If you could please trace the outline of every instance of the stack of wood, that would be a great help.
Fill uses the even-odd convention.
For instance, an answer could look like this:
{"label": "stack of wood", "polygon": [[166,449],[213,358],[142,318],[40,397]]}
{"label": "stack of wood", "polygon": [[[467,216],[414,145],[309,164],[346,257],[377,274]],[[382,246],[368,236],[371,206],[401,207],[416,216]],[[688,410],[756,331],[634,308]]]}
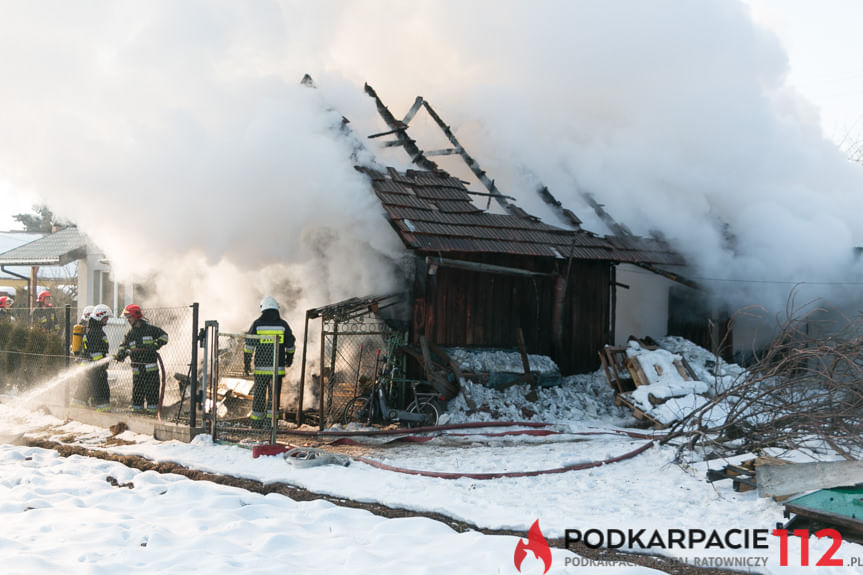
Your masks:
{"label": "stack of wood", "polygon": [[734,491],[741,492],[751,491],[757,489],[757,467],[765,464],[772,465],[784,465],[790,462],[775,457],[767,456],[759,456],[744,461],[739,464],[727,464],[720,470],[708,469],[707,476],[708,481],[712,482],[725,479],[731,479]]}
{"label": "stack of wood", "polygon": [[[648,422],[654,429],[663,429],[668,427],[668,423],[657,420],[638,406],[632,397],[632,393],[637,387],[651,384],[638,357],[627,355],[628,347],[605,346],[599,353],[602,365],[610,385],[615,392],[614,401],[615,405],[629,407],[638,420]],[[675,358],[673,364],[679,375],[685,381],[696,381],[697,377],[685,358]],[[636,340],[642,349],[655,350],[660,346],[649,340]],[[658,398],[652,395],[647,396],[652,405],[662,405],[668,398]],[[662,368],[655,365],[649,367],[658,371]]]}

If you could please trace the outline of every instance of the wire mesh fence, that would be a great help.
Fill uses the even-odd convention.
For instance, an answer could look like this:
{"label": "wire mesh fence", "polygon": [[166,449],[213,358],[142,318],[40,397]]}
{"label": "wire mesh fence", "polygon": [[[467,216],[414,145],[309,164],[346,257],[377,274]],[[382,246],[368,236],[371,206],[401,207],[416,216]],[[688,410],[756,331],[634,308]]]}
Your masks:
{"label": "wire mesh fence", "polygon": [[[47,313],[39,309],[12,308],[0,320],[0,393],[14,394],[33,390],[60,376],[66,370],[69,374],[62,397],[55,400],[68,404],[75,398],[87,398],[93,370],[81,368],[91,362],[79,352],[80,333],[74,328],[80,317],[75,309],[52,309],[48,321],[40,321]],[[161,400],[163,417],[177,418],[183,413],[188,414],[188,384],[194,328],[192,306],[144,308],[145,321],[166,331],[167,343],[159,347],[154,369],[149,370],[150,381],[155,383],[157,392],[145,394],[143,409],[145,415],[155,416]],[[130,410],[133,404],[133,391],[136,387],[133,371],[146,371],[146,367],[133,356],[120,361],[114,359],[130,329],[128,321],[121,317],[111,317],[103,328],[108,344],[107,358],[98,363],[107,370],[109,405],[101,410],[121,411]]]}
{"label": "wire mesh fence", "polygon": [[345,409],[350,401],[355,397],[369,394],[379,371],[386,360],[387,351],[386,340],[392,336],[392,330],[383,322],[373,317],[364,317],[352,322],[324,322],[320,362],[323,366],[324,380],[323,406],[321,410],[321,425],[327,426],[342,422]]}
{"label": "wire mesh fence", "polygon": [[[206,328],[198,331],[197,306],[143,308],[144,321],[164,331],[167,339],[152,364],[117,352],[128,347],[129,322],[115,309],[103,329],[108,343],[105,358],[95,365],[74,348],[80,343],[79,310],[72,308],[55,309],[51,322],[37,321],[41,311],[20,308],[0,317],[0,393],[19,393],[58,378],[64,379],[64,406],[128,412],[154,417],[158,414],[163,421],[198,426],[197,419],[212,432],[243,437],[264,435],[296,421],[324,427],[344,422],[344,411],[353,398],[369,394],[385,367],[395,345],[403,344],[405,333],[377,315],[376,300],[364,300],[317,309],[321,322],[306,328],[306,338],[311,330],[313,343],[303,342],[303,362],[298,354],[295,367],[287,370],[281,382],[275,412],[269,403],[264,426],[251,422],[255,394],[255,372],[246,370],[245,349],[250,338],[247,334],[218,333],[218,322],[208,321],[204,324],[215,327],[212,341],[207,342]],[[405,385],[387,385],[387,404],[402,410],[415,396]],[[105,405],[92,395],[94,371],[103,370],[109,396]],[[197,409],[190,413],[194,390]],[[157,388],[158,394],[139,390]],[[216,430],[207,421],[217,421]]]}
{"label": "wire mesh fence", "polygon": [[[257,436],[270,435],[274,425],[285,418],[286,403],[294,394],[288,381],[279,375],[278,361],[274,356],[274,336],[265,336],[217,332],[215,322],[208,322],[208,337],[205,346],[217,345],[217,349],[206,351],[210,361],[205,360],[202,371],[206,389],[204,411],[206,420],[215,421],[215,435],[222,438],[233,436]],[[274,385],[277,389],[277,403],[273,406],[271,393]],[[260,369],[256,366],[270,366],[269,369]],[[255,357],[254,367],[250,361]],[[273,371],[278,376],[274,380]]]}
{"label": "wire mesh fence", "polygon": [[[177,307],[144,308],[144,321],[165,331],[167,342],[159,348],[155,366],[148,360],[137,360],[134,353],[120,361],[110,361],[108,370],[112,410],[122,410],[143,407],[147,414],[155,415],[161,400],[163,418],[178,419],[184,409],[188,414],[188,393],[186,387],[190,373],[191,349],[193,339],[192,306]],[[109,338],[110,354],[115,357],[130,331],[129,322],[122,318],[117,318],[109,321],[105,331]],[[153,384],[157,385],[158,392],[154,393],[150,389]],[[126,349],[130,347],[127,341]]]}
{"label": "wire mesh fence", "polygon": [[[218,332],[217,322],[208,322],[204,346],[217,348],[206,351],[202,369],[202,380],[206,389],[204,418],[216,421],[214,434],[220,438],[237,440],[247,437],[265,438],[300,421],[306,424],[319,424],[321,428],[342,422],[346,408],[354,397],[369,394],[378,374],[384,367],[389,346],[395,341],[404,343],[404,334],[393,330],[386,322],[369,313],[346,316],[322,316],[320,337],[314,348],[305,350],[306,364],[298,369],[286,370],[286,376],[281,382],[275,418],[271,418],[272,408],[268,405],[268,413],[262,424],[254,420],[255,396],[273,384],[245,370],[245,354],[253,338],[246,334]],[[412,397],[404,385],[388,388],[388,397],[395,407],[402,408]]]}
{"label": "wire mesh fence", "polygon": [[66,366],[65,338],[62,332],[48,332],[25,321],[18,321],[7,316],[0,321],[0,391],[7,393],[25,391],[55,376]]}

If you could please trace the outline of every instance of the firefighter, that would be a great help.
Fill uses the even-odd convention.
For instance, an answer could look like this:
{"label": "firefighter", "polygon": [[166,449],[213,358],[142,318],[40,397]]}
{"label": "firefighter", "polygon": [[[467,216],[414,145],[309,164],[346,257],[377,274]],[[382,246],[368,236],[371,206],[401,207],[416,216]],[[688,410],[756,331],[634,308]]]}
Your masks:
{"label": "firefighter", "polygon": [[14,302],[13,298],[10,296],[0,296],[0,321],[14,321],[15,317],[11,313],[9,310]]}
{"label": "firefighter", "polygon": [[[80,360],[84,363],[93,363],[101,361],[108,356],[109,346],[109,340],[104,331],[104,327],[112,315],[111,309],[106,305],[100,304],[92,308],[82,340],[82,346]],[[107,361],[102,364],[87,370],[84,385],[79,386],[79,390],[72,404],[79,406],[90,406],[99,411],[110,411],[110,390],[107,374]]]}
{"label": "firefighter", "polygon": [[56,314],[52,302],[52,296],[48,290],[44,290],[38,295],[37,302],[37,306],[33,311],[32,321],[33,325],[37,326],[43,331],[49,333],[54,333],[58,332],[60,327],[57,321]]}
{"label": "firefighter", "polygon": [[254,355],[254,372],[253,401],[251,417],[253,428],[271,427],[264,420],[273,418],[272,399],[267,396],[273,379],[274,359],[274,351],[277,352],[276,382],[275,386],[276,416],[278,416],[278,405],[285,368],[292,365],[295,349],[295,339],[287,322],[280,317],[278,303],[272,296],[263,297],[260,306],[261,314],[252,324],[246,335],[262,335],[277,336],[278,345],[255,338],[246,338],[244,350],[244,374],[249,376],[252,366],[252,359]]}
{"label": "firefighter", "polygon": [[81,318],[80,317],[79,323],[85,327],[87,327],[90,318],[95,306],[89,305],[84,307]]}
{"label": "firefighter", "polygon": [[[82,344],[83,336],[87,329],[94,306],[88,305],[83,308],[81,317],[77,324],[72,327],[72,333],[70,350],[73,355],[80,359],[82,359],[84,355],[83,345]],[[86,362],[86,358],[82,360]]]}
{"label": "firefighter", "polygon": [[137,413],[156,413],[158,405],[160,381],[158,367],[158,350],[168,342],[168,335],[163,329],[150,323],[143,315],[140,306],[132,303],[124,308],[123,315],[131,326],[119,348],[115,358],[119,361],[123,361],[128,355],[130,359],[133,376],[133,385],[131,411]]}

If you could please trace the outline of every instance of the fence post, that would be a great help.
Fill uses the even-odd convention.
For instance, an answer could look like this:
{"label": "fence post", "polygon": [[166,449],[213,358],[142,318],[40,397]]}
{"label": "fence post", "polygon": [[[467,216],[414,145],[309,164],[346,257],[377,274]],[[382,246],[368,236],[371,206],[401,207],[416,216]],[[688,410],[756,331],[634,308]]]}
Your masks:
{"label": "fence post", "polygon": [[296,423],[299,428],[303,423],[303,413],[304,391],[305,380],[306,360],[306,352],[308,344],[308,328],[310,316],[313,310],[307,310],[305,316],[305,321],[303,346],[301,372],[298,393]]}
{"label": "fence post", "polygon": [[64,354],[65,358],[65,366],[68,367],[70,363],[71,333],[71,308],[70,304],[65,304],[65,350]]}
{"label": "fence post", "polygon": [[271,392],[270,396],[271,402],[271,416],[270,420],[271,426],[271,434],[270,445],[276,445],[278,418],[277,407],[279,399],[276,394],[281,391],[277,387],[279,367],[279,358],[280,344],[278,335],[273,335],[273,374],[271,384]]}
{"label": "fence post", "polygon": [[196,302],[192,304],[192,343],[190,373],[190,415],[189,424],[190,428],[195,428],[197,421],[196,413],[197,409],[198,379],[198,354],[199,336],[198,332],[199,312],[199,304]]}
{"label": "fence post", "polygon": [[[65,304],[65,322],[66,326],[65,331],[65,367],[69,367],[70,362],[71,344],[71,308],[70,304]],[[67,382],[64,386],[64,407],[68,407],[70,404],[70,394],[71,396],[70,384]]]}

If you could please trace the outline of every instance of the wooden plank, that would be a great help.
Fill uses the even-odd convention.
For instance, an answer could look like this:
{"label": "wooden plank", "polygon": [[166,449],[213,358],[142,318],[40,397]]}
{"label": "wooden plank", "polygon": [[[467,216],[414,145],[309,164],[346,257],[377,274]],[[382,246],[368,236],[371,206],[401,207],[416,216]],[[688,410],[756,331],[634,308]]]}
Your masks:
{"label": "wooden plank", "polygon": [[522,383],[527,383],[532,386],[536,386],[536,378],[534,374],[530,373],[526,373],[519,376],[510,381],[503,385],[496,388],[499,390],[503,390],[515,385]]}
{"label": "wooden plank", "polygon": [[839,514],[796,505],[790,502],[785,505],[786,513],[795,513],[799,516],[803,516],[816,521],[842,527],[859,535],[863,534],[863,521]]}
{"label": "wooden plank", "polygon": [[457,378],[461,381],[464,377],[460,367],[442,348],[433,342],[428,341],[429,348],[442,359],[444,359],[450,367]]}
{"label": "wooden plank", "polygon": [[629,357],[626,362],[626,366],[632,376],[635,386],[649,385],[650,381],[645,374],[640,362],[636,357]]}
{"label": "wooden plank", "polygon": [[605,351],[603,348],[599,353],[601,364],[604,371],[606,375],[608,381],[613,390],[619,392],[623,392],[623,390],[618,379],[614,376],[613,376],[609,366],[609,363],[606,357]]}
{"label": "wooden plank", "polygon": [[633,410],[633,414],[635,418],[641,421],[649,421],[653,428],[659,430],[664,429],[669,426],[649,415],[639,408],[636,405],[626,394],[615,394],[614,401],[615,405],[624,405]]}
{"label": "wooden plank", "polygon": [[674,359],[673,364],[681,378],[685,381],[693,381],[694,379],[684,365],[682,364],[681,359]]}
{"label": "wooden plank", "polygon": [[524,373],[526,374],[530,373],[530,365],[525,343],[523,331],[520,326],[516,331],[518,347],[521,357]]}
{"label": "wooden plank", "polygon": [[863,461],[837,461],[833,462],[823,462],[803,463],[791,465],[778,465],[768,464],[760,465],[756,468],[759,496],[766,497],[772,497],[788,495],[807,491],[859,484],[863,482]]}

